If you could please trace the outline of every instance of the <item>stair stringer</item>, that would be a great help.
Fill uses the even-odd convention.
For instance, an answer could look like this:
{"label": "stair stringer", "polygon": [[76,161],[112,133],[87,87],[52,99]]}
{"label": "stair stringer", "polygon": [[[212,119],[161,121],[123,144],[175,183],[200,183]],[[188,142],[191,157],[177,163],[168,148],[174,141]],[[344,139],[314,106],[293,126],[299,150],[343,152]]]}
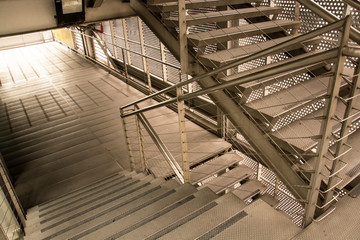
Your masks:
{"label": "stair stringer", "polygon": [[[307,198],[308,190],[297,186],[302,186],[307,184],[296,171],[291,168],[290,161],[283,157],[279,152],[264,135],[260,129],[251,121],[238,105],[234,102],[230,96],[223,91],[218,91],[208,95],[211,98],[237,129],[248,141],[259,155],[261,156],[263,161],[269,168],[275,172],[280,179],[297,199],[300,200],[303,205]],[[179,42],[147,8],[141,0],[131,0],[130,5],[137,14],[146,24],[175,57],[179,60],[180,58],[180,46]],[[205,77],[197,83],[203,88],[208,88],[219,84],[213,77]],[[189,65],[198,70],[198,74],[206,73],[207,72],[192,55],[189,51]]]}

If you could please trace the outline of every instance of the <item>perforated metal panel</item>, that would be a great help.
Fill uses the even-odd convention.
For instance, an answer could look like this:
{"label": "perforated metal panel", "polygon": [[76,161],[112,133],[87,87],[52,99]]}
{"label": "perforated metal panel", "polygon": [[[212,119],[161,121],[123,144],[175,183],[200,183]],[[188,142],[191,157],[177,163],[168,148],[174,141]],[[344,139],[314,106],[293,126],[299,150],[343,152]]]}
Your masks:
{"label": "perforated metal panel", "polygon": [[71,30],[73,30],[72,33],[74,41],[75,49],[77,51],[81,53],[82,54],[84,54],[84,48],[82,38],[80,33],[74,28]]}
{"label": "perforated metal panel", "polygon": [[138,23],[138,17],[133,17],[129,18],[126,18],[126,25],[128,37],[129,44],[129,48],[135,52],[130,52],[131,60],[131,64],[143,70],[144,68],[142,58],[139,54],[135,54],[138,53],[142,54],[141,53],[140,37]]}
{"label": "perforated metal panel", "polygon": [[[160,41],[159,40],[153,32],[149,29],[145,23],[141,21],[143,32],[145,49],[146,55],[150,57],[158,60],[161,61]],[[163,68],[161,63],[160,62],[149,59],[149,67],[150,73],[151,73],[161,78],[163,78]]]}

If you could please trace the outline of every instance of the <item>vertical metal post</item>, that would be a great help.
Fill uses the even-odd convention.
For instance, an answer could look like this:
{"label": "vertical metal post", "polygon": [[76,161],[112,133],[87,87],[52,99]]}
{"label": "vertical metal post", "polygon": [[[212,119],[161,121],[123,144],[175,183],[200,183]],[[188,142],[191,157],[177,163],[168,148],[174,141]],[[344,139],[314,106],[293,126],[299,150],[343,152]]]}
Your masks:
{"label": "vertical metal post", "polygon": [[[144,172],[146,171],[145,158],[144,150],[143,139],[141,129],[140,121],[138,117],[138,115],[135,115],[137,131],[138,141],[139,144],[140,158],[142,170],[142,172]],[[134,110],[137,110],[136,106],[134,106]]]}
{"label": "vertical metal post", "polygon": [[[125,119],[126,118],[121,117],[122,121],[124,133],[125,138],[127,146],[129,158],[131,170],[134,171],[135,169],[135,163],[134,158],[130,141],[127,128],[126,125],[127,125]],[[121,116],[124,114],[124,110],[122,109],[120,109],[120,112]]]}
{"label": "vertical metal post", "polygon": [[184,75],[188,73],[188,54],[187,35],[186,12],[185,1],[186,0],[178,0],[178,4],[179,22],[179,33],[180,53],[180,57],[181,71]]}
{"label": "vertical metal post", "polygon": [[[181,146],[182,156],[183,165],[184,181],[185,183],[191,181],[190,172],[190,165],[188,155],[188,149],[186,132],[185,121],[185,114],[184,101],[177,101],[178,113],[178,117]],[[182,87],[177,87],[176,90],[177,97],[180,97],[183,93]],[[180,74],[181,77],[181,71],[179,74]]]}
{"label": "vertical metal post", "polygon": [[149,65],[148,58],[145,58],[146,69],[147,79],[149,91],[150,95],[152,92],[152,86],[150,73],[149,69]]}
{"label": "vertical metal post", "polygon": [[225,136],[225,129],[224,124],[225,126],[224,119],[225,121],[224,117],[225,118],[223,113],[222,112],[218,107],[217,110],[217,132],[218,136],[221,136],[219,137],[224,138]]}
{"label": "vertical metal post", "polygon": [[[126,21],[125,19],[121,19],[123,28],[124,40],[125,45],[125,49],[130,49],[129,46],[128,37],[127,30]],[[130,66],[131,64],[131,58],[130,53],[128,50],[126,53],[127,58],[127,62]],[[124,60],[125,62],[125,59]]]}
{"label": "vertical metal post", "polygon": [[[101,40],[103,44],[103,48],[102,48],[104,52],[104,53],[107,57],[107,61],[106,63],[109,68],[110,65],[110,59],[109,61],[110,57],[108,53],[108,50],[107,45],[105,40],[105,36],[104,33],[101,33]],[[101,45],[100,43],[99,45]]]}
{"label": "vertical metal post", "polygon": [[300,17],[300,3],[297,1],[295,1],[294,17],[295,22],[296,21],[299,21]]}
{"label": "vertical metal post", "polygon": [[[163,43],[161,42],[160,41],[160,46],[161,60],[162,62],[166,62],[165,51],[165,47]],[[165,82],[167,82],[168,78],[167,77],[167,66],[164,64],[162,64],[163,80]]]}
{"label": "vertical metal post", "polygon": [[315,162],[314,172],[311,177],[310,183],[310,187],[307,198],[307,202],[305,206],[304,226],[309,225],[312,221],[315,215],[315,212],[319,197],[320,185],[321,185],[322,177],[321,173],[325,163],[325,155],[328,150],[329,145],[329,141],[333,125],[331,120],[334,116],[337,101],[337,97],[339,92],[341,80],[341,74],[344,67],[345,57],[342,52],[344,47],[347,43],[349,39],[350,26],[351,22],[351,18],[347,15],[346,21],[343,27],[342,33],[343,33],[340,43],[339,48],[339,57],[336,65],[334,77],[330,80],[327,93],[328,97],[325,108],[326,119],[322,122],[321,131],[322,138],[319,142],[318,147],[318,156]]}
{"label": "vertical metal post", "polygon": [[148,68],[148,64],[147,61],[148,61],[145,56],[146,56],[145,46],[144,44],[144,40],[143,31],[142,22],[140,18],[141,17],[137,17],[138,27],[140,41],[141,53],[143,56],[142,55],[143,68],[144,72],[147,72]]}
{"label": "vertical metal post", "polygon": [[113,46],[114,56],[117,60],[118,58],[118,54],[116,46],[116,42],[114,30],[114,23],[113,21],[109,21],[111,34],[112,42]]}
{"label": "vertical metal post", "polygon": [[262,170],[263,167],[262,164],[258,163],[257,174],[257,180],[261,181],[259,180],[261,180]]}
{"label": "vertical metal post", "polygon": [[128,73],[126,59],[125,55],[125,51],[122,47],[122,54],[124,67],[126,82],[127,83],[128,81]]}
{"label": "vertical metal post", "polygon": [[276,198],[278,198],[279,190],[279,182],[280,180],[277,176],[276,178],[275,185],[274,194],[274,198],[278,199]]}

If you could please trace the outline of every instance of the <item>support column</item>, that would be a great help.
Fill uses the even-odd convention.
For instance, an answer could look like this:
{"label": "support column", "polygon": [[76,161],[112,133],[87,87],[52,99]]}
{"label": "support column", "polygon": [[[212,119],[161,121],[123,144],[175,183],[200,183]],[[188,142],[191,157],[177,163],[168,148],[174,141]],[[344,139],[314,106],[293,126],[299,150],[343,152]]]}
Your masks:
{"label": "support column", "polygon": [[186,0],[178,0],[178,4],[179,22],[179,35],[180,51],[180,55],[181,73],[186,74],[188,73],[188,63],[189,65],[188,56],[187,33],[186,14],[185,1]]}

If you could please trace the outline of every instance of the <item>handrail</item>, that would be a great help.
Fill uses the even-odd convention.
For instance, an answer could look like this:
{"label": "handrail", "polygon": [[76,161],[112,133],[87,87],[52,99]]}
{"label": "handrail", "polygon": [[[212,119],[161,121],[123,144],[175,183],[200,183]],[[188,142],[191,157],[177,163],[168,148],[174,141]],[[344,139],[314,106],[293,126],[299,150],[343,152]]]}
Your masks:
{"label": "handrail", "polygon": [[[318,15],[325,20],[330,23],[335,22],[340,20],[339,18],[317,3],[315,1],[311,0],[296,0],[300,3]],[[350,38],[357,43],[360,44],[360,32],[356,29],[354,27],[350,27]]]}
{"label": "handrail", "polygon": [[222,72],[226,70],[237,66],[252,60],[254,60],[271,54],[285,48],[297,43],[311,39],[320,35],[326,32],[340,28],[344,24],[345,20],[344,19],[331,23],[321,28],[302,35],[300,35],[284,42],[275,46],[276,47],[270,47],[258,52],[253,54],[234,61],[227,64],[223,66],[199,75],[192,78],[186,81],[180,82],[172,86],[163,89],[157,92],[144,97],[140,99],[125,105],[120,108],[123,109],[139,103],[152,98],[156,96],[186,85],[190,83],[199,81],[204,78],[212,76]]}
{"label": "handrail", "polygon": [[[138,118],[159,150],[162,155],[168,163],[176,175],[183,184],[184,182],[183,171],[171,153],[162,141],[150,124],[143,113],[139,113],[137,114]],[[136,105],[134,106],[138,109],[140,108]]]}
{"label": "handrail", "polygon": [[21,205],[20,201],[18,198],[13,185],[12,185],[3,157],[0,152],[0,175],[9,194],[11,200],[15,208],[17,214],[20,220],[19,224],[20,224],[23,229],[25,228],[25,220],[26,222],[25,212]]}
{"label": "handrail", "polygon": [[274,74],[288,71],[297,67],[301,68],[309,65],[317,63],[326,59],[330,59],[336,57],[338,54],[338,50],[339,49],[336,48],[323,52],[318,53],[308,57],[298,60],[297,62],[281,64],[281,65],[274,67],[270,69],[260,71],[256,73],[251,74],[217,85],[210,87],[194,92],[183,95],[178,97],[172,98],[156,104],[128,113],[122,115],[122,117],[127,117],[136,114],[163,106],[180,101],[187,100],[199,96],[232,87],[241,84],[272,76]]}

